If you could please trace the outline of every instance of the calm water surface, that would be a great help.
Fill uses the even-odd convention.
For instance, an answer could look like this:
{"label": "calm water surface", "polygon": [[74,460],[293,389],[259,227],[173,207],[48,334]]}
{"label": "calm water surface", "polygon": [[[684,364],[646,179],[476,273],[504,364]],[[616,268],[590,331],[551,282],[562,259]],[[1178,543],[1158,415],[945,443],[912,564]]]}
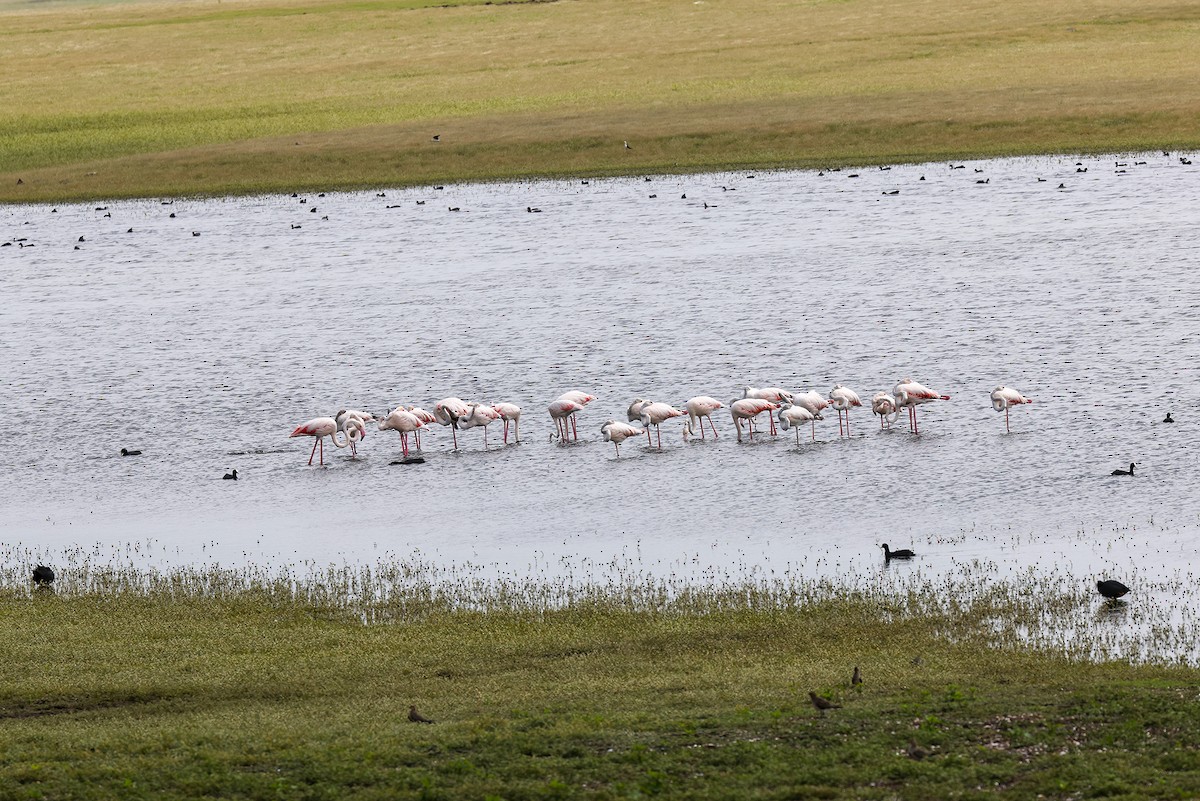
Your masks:
{"label": "calm water surface", "polygon": [[[1100,573],[1144,582],[1190,581],[1200,564],[1200,495],[1195,482],[1199,429],[1200,290],[1195,222],[1200,216],[1200,169],[1157,154],[1119,158],[1049,158],[847,170],[525,183],[341,194],[0,208],[0,260],[0,397],[11,431],[0,454],[0,532],[11,554],[50,559],[74,546],[140,553],[164,565],[363,562],[400,555],[535,575],[632,558],[648,571],[715,575],[747,567],[853,578],[883,570],[880,543],[917,548],[922,558],[897,569],[932,576],[974,565],[993,576],[1053,572],[1087,584]],[[664,425],[662,453],[630,440],[618,461],[597,430],[638,395],[677,404],[702,393],[729,402],[747,384],[827,392],[838,381],[867,398],[909,376],[953,397],[920,409],[921,435],[882,430],[867,410],[855,410],[851,439],[839,439],[834,415],[817,424],[817,442],[763,436],[739,446],[727,415],[717,416],[720,440],[682,442],[679,420]],[[311,440],[286,437],[301,421],[351,406],[375,411],[450,396],[523,405],[522,444],[503,447],[495,425],[485,452],[480,430],[466,432],[452,453],[448,428],[427,435],[422,466],[390,466],[401,450],[395,432],[369,434],[356,460],[327,448],[325,469],[306,466]],[[552,444],[546,405],[568,388],[598,397],[580,417],[580,443]],[[987,397],[1002,382],[1037,400],[1013,412],[1011,435]],[[1133,461],[1134,479],[1108,475]],[[143,457],[121,458],[120,447],[143,449]]]}

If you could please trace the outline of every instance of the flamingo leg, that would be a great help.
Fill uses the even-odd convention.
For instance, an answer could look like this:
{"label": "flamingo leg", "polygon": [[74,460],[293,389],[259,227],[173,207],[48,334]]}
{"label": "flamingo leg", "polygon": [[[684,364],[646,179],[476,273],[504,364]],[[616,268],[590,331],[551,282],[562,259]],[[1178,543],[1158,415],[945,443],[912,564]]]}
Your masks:
{"label": "flamingo leg", "polygon": [[1011,433],[1009,422],[1009,409],[1006,405],[1005,411],[1006,415],[1006,432]]}
{"label": "flamingo leg", "polygon": [[618,443],[614,440],[613,444],[616,451],[616,458],[618,459],[620,458],[619,451],[619,443]]}
{"label": "flamingo leg", "polygon": [[321,437],[317,439],[320,444],[320,465],[323,466],[323,437]]}
{"label": "flamingo leg", "polygon": [[310,453],[310,457],[308,461],[308,465],[311,466],[312,459],[315,455],[319,438],[314,438],[314,442],[312,450]]}
{"label": "flamingo leg", "polygon": [[842,410],[837,410],[839,425],[839,437],[844,436],[843,430],[842,417]]}
{"label": "flamingo leg", "polygon": [[815,442],[815,420],[811,421],[810,420],[812,431],[812,441]]}
{"label": "flamingo leg", "polygon": [[503,440],[504,444],[507,444],[507,436],[508,434],[509,422],[507,418],[504,421],[503,436]]}
{"label": "flamingo leg", "polygon": [[656,425],[655,427],[657,438],[657,445],[659,450],[661,451],[661,430],[660,425]]}
{"label": "flamingo leg", "polygon": [[645,433],[647,437],[648,447],[652,446],[653,444],[650,431],[650,427],[647,425],[645,428]]}
{"label": "flamingo leg", "polygon": [[420,430],[418,429],[413,432],[415,442],[415,446],[418,451],[421,447],[420,442]]}
{"label": "flamingo leg", "polygon": [[484,430],[484,441],[485,451],[487,448],[487,425],[483,426]]}
{"label": "flamingo leg", "polygon": [[793,426],[794,430],[795,428],[796,442],[796,443],[799,448],[800,443],[799,436],[799,427],[797,426]]}
{"label": "flamingo leg", "polygon": [[452,426],[452,431],[454,446],[454,450],[458,449],[456,432],[457,430],[456,426]]}
{"label": "flamingo leg", "polygon": [[850,436],[849,409],[846,412],[846,437],[849,438]]}
{"label": "flamingo leg", "polygon": [[573,430],[573,440],[578,441],[577,424],[575,413],[570,416],[572,432]]}
{"label": "flamingo leg", "polygon": [[402,432],[401,434],[402,446],[402,452],[404,457],[407,458],[409,454],[408,441],[407,434]]}
{"label": "flamingo leg", "polygon": [[[707,418],[711,429],[714,435],[714,439],[718,438],[717,430],[715,429],[715,425],[712,420],[710,414]],[[702,419],[702,432],[703,430],[703,417]]]}

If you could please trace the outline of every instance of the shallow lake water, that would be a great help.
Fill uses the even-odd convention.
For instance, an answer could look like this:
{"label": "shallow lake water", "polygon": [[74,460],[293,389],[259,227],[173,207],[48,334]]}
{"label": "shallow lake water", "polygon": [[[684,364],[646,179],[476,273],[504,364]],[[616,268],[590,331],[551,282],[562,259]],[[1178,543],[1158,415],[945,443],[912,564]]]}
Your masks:
{"label": "shallow lake water", "polygon": [[[1200,288],[1194,223],[1200,214],[1200,169],[1156,153],[1113,157],[1055,157],[849,170],[556,181],[211,200],[122,201],[0,208],[1,352],[0,399],[10,418],[10,435],[0,454],[0,527],[9,558],[54,560],[73,547],[156,565],[362,563],[407,556],[517,576],[587,576],[623,560],[649,573],[721,577],[750,569],[844,579],[883,574],[882,543],[917,549],[919,556],[891,573],[930,577],[975,565],[983,575],[1012,579],[1049,572],[1086,585],[1103,575],[1158,589],[1191,581],[1200,566],[1200,496],[1194,478],[1200,435]],[[835,382],[852,387],[869,405],[852,413],[852,438],[842,438],[830,411],[812,439],[761,435],[739,445],[726,412],[716,414],[720,438],[684,443],[678,419],[664,424],[662,452],[630,439],[617,460],[598,430],[638,396],[676,404],[703,393],[729,403],[747,385],[828,392]],[[425,465],[400,466],[396,433],[371,431],[355,457],[327,446],[325,468],[306,466],[312,439],[287,437],[298,423],[348,407],[381,412],[402,403],[429,407],[445,396],[522,405],[521,444],[501,445],[500,427],[462,432],[456,453],[448,430],[437,426],[423,438]],[[881,429],[868,398],[909,376],[953,398],[919,408],[920,434]],[[597,396],[579,417],[579,443],[553,443],[546,405],[571,388]],[[1036,402],[1013,410],[1011,434],[988,400],[996,384],[1014,386]],[[1135,478],[1109,476],[1134,461]]]}

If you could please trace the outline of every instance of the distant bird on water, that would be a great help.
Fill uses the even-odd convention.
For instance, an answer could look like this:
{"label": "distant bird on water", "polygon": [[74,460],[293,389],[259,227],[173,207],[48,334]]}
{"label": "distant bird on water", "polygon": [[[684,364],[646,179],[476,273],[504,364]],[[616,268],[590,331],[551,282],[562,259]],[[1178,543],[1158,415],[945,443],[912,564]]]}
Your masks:
{"label": "distant bird on water", "polygon": [[410,705],[408,716],[409,722],[431,724],[436,722],[425,717],[419,713],[414,705]]}
{"label": "distant bird on water", "polygon": [[810,691],[809,695],[812,705],[823,714],[826,710],[833,709],[841,709],[841,705],[835,704],[828,700],[819,696],[814,692]]}
{"label": "distant bird on water", "polygon": [[1175,422],[1172,417],[1172,413],[1168,412],[1163,422],[1166,423],[1171,423]]}
{"label": "distant bird on water", "polygon": [[55,580],[55,573],[51,568],[43,565],[37,565],[33,571],[32,578],[33,583],[38,586],[50,586]]}
{"label": "distant bird on water", "polygon": [[142,455],[142,450],[127,450],[126,448],[122,448],[120,452],[122,456],[133,456]]}
{"label": "distant bird on water", "polygon": [[223,474],[223,480],[238,480],[237,471],[238,470],[234,469],[229,473]]}
{"label": "distant bird on water", "polygon": [[882,548],[885,554],[885,561],[889,561],[893,559],[898,559],[905,560],[913,558],[915,555],[914,551],[907,549],[902,549],[895,551],[890,551],[888,543],[883,543]]}
{"label": "distant bird on water", "polygon": [[1100,594],[1107,599],[1114,600],[1119,598],[1130,592],[1129,588],[1120,582],[1115,580],[1101,580],[1097,582],[1097,588]]}
{"label": "distant bird on water", "polygon": [[1128,470],[1116,469],[1112,471],[1111,475],[1114,476],[1124,475],[1133,476],[1134,472],[1135,464],[1131,462]]}
{"label": "distant bird on water", "polygon": [[991,393],[990,397],[994,410],[998,412],[1004,411],[1006,418],[1006,431],[1011,432],[1009,424],[1009,408],[1014,405],[1033,403],[1031,399],[1024,397],[1019,391],[1001,385],[995,387]]}

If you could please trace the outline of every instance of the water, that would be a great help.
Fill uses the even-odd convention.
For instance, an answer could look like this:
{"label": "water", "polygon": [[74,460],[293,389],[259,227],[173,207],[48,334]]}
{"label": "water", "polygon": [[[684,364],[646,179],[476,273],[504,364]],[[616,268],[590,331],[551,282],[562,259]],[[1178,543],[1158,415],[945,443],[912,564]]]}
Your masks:
{"label": "water", "polygon": [[[1200,303],[1192,222],[1200,212],[1199,169],[1156,153],[1130,156],[1120,175],[1112,157],[1024,159],[818,173],[791,172],[524,183],[345,194],[6,207],[0,213],[1,249],[0,403],[9,413],[9,435],[0,455],[0,537],[10,550],[48,560],[76,545],[166,565],[364,562],[404,555],[518,575],[576,574],[630,558],[650,573],[716,576],[747,569],[854,578],[884,570],[880,543],[916,548],[920,558],[891,572],[929,577],[967,567],[1009,579],[1050,570],[1086,585],[1102,574],[1145,585],[1191,582],[1200,564],[1200,493],[1195,489]],[[921,435],[880,428],[867,409],[854,411],[852,439],[839,439],[834,414],[817,424],[817,443],[787,435],[737,444],[728,415],[717,413],[720,440],[682,442],[679,420],[664,425],[662,453],[630,439],[618,461],[597,430],[638,396],[679,404],[701,393],[729,402],[745,384],[827,392],[837,381],[868,397],[909,376],[953,397],[920,408]],[[396,433],[371,432],[356,458],[327,447],[325,469],[306,466],[311,439],[287,439],[298,423],[348,407],[380,411],[405,402],[427,407],[447,396],[524,406],[520,445],[501,446],[499,429],[466,431],[452,453],[448,428],[426,435],[424,466],[392,466],[401,451]],[[570,388],[598,397],[580,417],[580,444],[551,443],[546,405]],[[1012,412],[1012,434],[989,405],[989,391],[1003,382],[1036,400]],[[1135,479],[1108,475],[1134,461]]]}

